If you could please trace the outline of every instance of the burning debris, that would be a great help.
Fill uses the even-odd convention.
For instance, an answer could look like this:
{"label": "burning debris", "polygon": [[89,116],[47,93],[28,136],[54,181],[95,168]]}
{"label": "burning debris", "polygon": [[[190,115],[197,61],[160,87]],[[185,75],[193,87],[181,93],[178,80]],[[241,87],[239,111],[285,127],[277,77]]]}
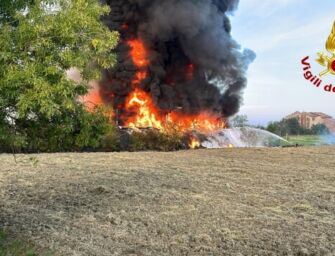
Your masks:
{"label": "burning debris", "polygon": [[200,141],[196,138],[195,137],[191,137],[190,140],[191,140],[189,144],[189,148],[193,149],[200,148],[201,144]]}
{"label": "burning debris", "polygon": [[241,102],[242,92],[246,85],[246,79],[245,74],[249,64],[254,60],[255,54],[250,50],[241,51],[239,44],[230,36],[231,26],[227,15],[237,8],[238,0],[124,0],[106,0],[112,11],[104,20],[111,30],[116,30],[120,32],[121,40],[117,48],[118,60],[116,67],[105,71],[99,87],[99,92],[103,103],[112,105],[116,113],[116,119],[121,126],[142,128],[149,127],[165,130],[168,125],[172,124],[184,131],[195,130],[202,133],[206,133],[225,128],[227,118],[238,112]]}

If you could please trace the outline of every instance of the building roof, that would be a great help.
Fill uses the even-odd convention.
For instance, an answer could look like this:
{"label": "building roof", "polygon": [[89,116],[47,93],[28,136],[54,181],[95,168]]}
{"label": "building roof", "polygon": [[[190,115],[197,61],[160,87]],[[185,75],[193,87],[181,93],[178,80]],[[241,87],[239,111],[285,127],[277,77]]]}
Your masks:
{"label": "building roof", "polygon": [[328,119],[328,118],[332,118],[332,117],[328,115],[321,112],[309,112],[308,114],[312,115],[313,116],[318,116]]}
{"label": "building roof", "polygon": [[304,114],[305,115],[312,117],[320,117],[324,119],[332,119],[332,117],[324,113],[320,112],[301,112],[297,111],[285,117],[285,119],[290,119],[290,118],[299,116]]}
{"label": "building roof", "polygon": [[302,113],[298,111],[295,112],[286,116],[284,119],[289,119],[295,117],[300,116]]}

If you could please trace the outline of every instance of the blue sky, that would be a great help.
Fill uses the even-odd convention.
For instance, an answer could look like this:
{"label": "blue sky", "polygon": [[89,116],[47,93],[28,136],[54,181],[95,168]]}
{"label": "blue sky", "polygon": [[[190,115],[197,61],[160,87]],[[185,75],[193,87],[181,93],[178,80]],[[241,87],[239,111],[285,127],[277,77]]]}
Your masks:
{"label": "blue sky", "polygon": [[[256,52],[258,58],[251,65],[248,72],[248,87],[245,91],[243,106],[239,114],[246,114],[252,124],[266,124],[272,120],[279,120],[288,114],[297,110],[302,111],[309,111],[324,112],[335,117],[335,93],[327,93],[321,88],[314,87],[303,78],[302,66],[300,62],[303,57],[310,55],[313,72],[317,75],[323,68],[316,63],[317,52],[326,52],[325,43],[330,33],[335,17],[335,0],[255,0],[240,0],[239,8],[232,17],[233,37],[244,47],[249,48]],[[323,79],[325,83],[335,83],[335,76],[328,76]]]}

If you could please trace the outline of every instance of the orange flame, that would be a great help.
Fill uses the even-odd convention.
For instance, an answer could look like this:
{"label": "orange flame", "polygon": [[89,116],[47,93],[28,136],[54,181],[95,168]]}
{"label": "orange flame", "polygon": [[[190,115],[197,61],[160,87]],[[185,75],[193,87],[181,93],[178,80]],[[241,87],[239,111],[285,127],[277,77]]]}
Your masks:
{"label": "orange flame", "polygon": [[[149,74],[148,67],[150,63],[148,56],[148,53],[143,42],[139,39],[129,40],[127,44],[131,47],[130,55],[134,64],[138,70],[136,73],[132,82],[133,90],[127,97],[125,107],[128,113],[134,113],[133,116],[124,118],[124,122],[126,126],[134,128],[146,128],[150,127],[162,130],[166,130],[169,124],[174,124],[180,131],[195,130],[205,132],[209,132],[215,130],[220,129],[225,127],[225,123],[222,119],[215,115],[204,112],[199,114],[186,114],[176,111],[166,114],[161,113],[154,103],[151,95],[139,88],[141,82],[147,78]],[[186,76],[188,79],[192,79],[194,72],[194,64],[187,65]]]}
{"label": "orange flame", "polygon": [[147,57],[147,51],[142,41],[138,39],[136,39],[128,41],[128,44],[131,48],[130,54],[134,63],[137,67],[147,67],[150,63]]}
{"label": "orange flame", "polygon": [[136,113],[135,115],[127,119],[125,125],[132,128],[136,127],[141,128],[146,127],[151,127],[159,129],[163,129],[162,122],[160,121],[159,112],[155,106],[151,97],[149,94],[138,88],[142,81],[147,78],[148,74],[147,67],[150,63],[147,57],[148,54],[142,41],[138,39],[128,41],[128,45],[132,48],[130,54],[134,64],[140,70],[136,73],[132,84],[135,88],[128,97],[126,101],[126,109],[130,112]]}
{"label": "orange flame", "polygon": [[226,127],[226,125],[224,121],[220,118],[219,117],[209,113],[203,112],[199,114],[193,114],[195,115],[181,113],[177,112],[171,112],[168,116],[168,120],[172,123],[176,125],[182,131],[192,130],[196,130],[201,132],[205,132],[205,133],[221,129]]}
{"label": "orange flame", "polygon": [[98,106],[102,105],[103,104],[103,100],[100,93],[97,82],[93,81],[91,83],[90,81],[91,88],[87,94],[82,97],[81,96],[81,100],[84,104],[87,110],[91,112]]}
{"label": "orange flame", "polygon": [[136,86],[135,87],[141,84],[142,81],[147,78],[148,74],[147,71],[140,71],[135,74],[135,78],[132,82],[132,85]]}
{"label": "orange flame", "polygon": [[128,96],[126,103],[126,108],[136,113],[134,116],[130,117],[127,121],[126,126],[133,128],[137,127],[140,128],[146,128],[151,127],[159,129],[163,129],[162,121],[161,123],[160,119],[161,119],[157,110],[153,102],[151,97],[147,93],[137,88]]}
{"label": "orange flame", "polygon": [[225,128],[226,125],[224,121],[217,117],[204,112],[196,115],[192,115],[181,113],[174,111],[168,114],[164,115],[158,110],[149,94],[140,89],[136,88],[128,97],[126,101],[126,109],[131,112],[135,113],[134,116],[128,118],[125,125],[129,127],[147,128],[149,127],[156,128],[162,130],[166,130],[169,124],[173,124],[180,131],[184,131],[195,130],[206,133],[220,129]]}

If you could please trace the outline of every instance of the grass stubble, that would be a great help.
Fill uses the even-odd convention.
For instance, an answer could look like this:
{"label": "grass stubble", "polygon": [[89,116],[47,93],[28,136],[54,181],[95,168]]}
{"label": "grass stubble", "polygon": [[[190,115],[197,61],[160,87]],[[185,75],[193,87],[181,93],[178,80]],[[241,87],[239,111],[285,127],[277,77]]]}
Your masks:
{"label": "grass stubble", "polygon": [[19,155],[17,165],[11,155],[0,155],[0,226],[11,236],[29,240],[39,248],[45,248],[59,255],[327,255],[335,255],[335,147],[304,147],[299,148],[245,149],[201,150],[161,153],[157,152],[69,154],[44,154],[32,156]]}

